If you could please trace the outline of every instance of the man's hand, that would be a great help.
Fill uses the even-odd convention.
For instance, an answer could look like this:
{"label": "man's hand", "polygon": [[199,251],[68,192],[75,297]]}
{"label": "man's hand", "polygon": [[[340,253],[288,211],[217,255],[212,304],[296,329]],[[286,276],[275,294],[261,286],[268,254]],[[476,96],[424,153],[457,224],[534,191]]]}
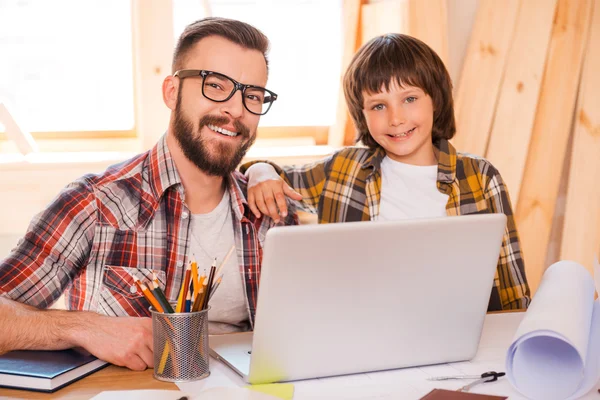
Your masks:
{"label": "man's hand", "polygon": [[264,163],[258,163],[251,166],[246,172],[248,179],[248,204],[251,210],[257,218],[261,218],[261,213],[271,217],[277,224],[280,220],[280,217],[286,217],[288,212],[286,201],[286,196],[294,200],[302,200],[302,195],[293,190],[291,187],[284,182],[271,165]]}
{"label": "man's hand", "polygon": [[73,337],[78,346],[83,347],[100,359],[107,361],[115,365],[126,367],[133,370],[143,370],[153,367],[153,351],[152,322],[151,318],[131,317],[110,317],[94,314],[87,325],[77,330]]}
{"label": "man's hand", "polygon": [[152,322],[150,318],[132,317],[108,317],[93,312],[83,311],[41,310],[0,296],[0,353],[16,350],[58,350],[81,346],[100,359],[135,370],[142,370],[153,366],[153,355]]}

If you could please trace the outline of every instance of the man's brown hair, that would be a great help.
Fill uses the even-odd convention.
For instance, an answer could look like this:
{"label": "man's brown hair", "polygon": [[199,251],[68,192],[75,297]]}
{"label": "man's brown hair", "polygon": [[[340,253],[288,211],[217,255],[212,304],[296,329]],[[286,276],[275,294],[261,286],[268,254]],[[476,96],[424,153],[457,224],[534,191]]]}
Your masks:
{"label": "man's brown hair", "polygon": [[268,72],[268,60],[267,56],[269,48],[269,40],[260,30],[246,23],[240,21],[224,18],[214,17],[210,17],[199,20],[188,25],[179,38],[173,55],[172,68],[173,73],[182,67],[185,62],[186,55],[193,46],[203,38],[211,36],[219,36],[226,39],[247,49],[260,51],[264,56]]}
{"label": "man's brown hair", "polygon": [[456,129],[455,124],[451,80],[447,70],[438,55],[425,43],[411,36],[400,34],[385,34],[371,40],[360,48],[353,58],[345,74],[343,82],[344,92],[350,113],[357,131],[356,142],[360,141],[371,149],[380,147],[369,132],[363,112],[364,104],[363,93],[379,93],[382,89],[389,90],[393,79],[401,88],[408,85],[421,88],[424,92],[432,98],[434,113],[433,118],[432,139],[435,144],[441,139],[450,139],[454,136]]}

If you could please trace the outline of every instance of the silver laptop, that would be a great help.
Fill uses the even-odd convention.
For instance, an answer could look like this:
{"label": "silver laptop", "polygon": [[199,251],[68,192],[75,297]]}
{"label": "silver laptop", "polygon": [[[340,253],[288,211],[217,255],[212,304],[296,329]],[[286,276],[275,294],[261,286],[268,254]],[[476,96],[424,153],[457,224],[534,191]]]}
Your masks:
{"label": "silver laptop", "polygon": [[254,384],[287,381],[467,360],[473,358],[476,353],[491,292],[506,221],[505,214],[476,215],[388,222],[361,222],[272,228],[266,237],[254,332],[215,336],[210,337],[211,354],[232,368],[248,382]]}

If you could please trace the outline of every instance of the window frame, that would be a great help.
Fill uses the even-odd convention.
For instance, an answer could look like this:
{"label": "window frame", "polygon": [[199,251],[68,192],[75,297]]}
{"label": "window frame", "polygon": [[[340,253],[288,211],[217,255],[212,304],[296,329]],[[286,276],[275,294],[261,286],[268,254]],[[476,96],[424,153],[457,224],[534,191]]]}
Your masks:
{"label": "window frame", "polygon": [[[173,34],[173,5],[172,1],[156,0],[130,0],[132,21],[132,48],[134,125],[131,130],[117,130],[37,131],[29,132],[36,141],[64,141],[85,143],[91,140],[140,139],[144,149],[151,147],[167,128],[169,111],[162,101],[162,96],[158,95],[166,71],[170,71],[170,64],[175,41]],[[328,145],[330,126],[272,126],[264,127],[258,126],[257,139],[280,139],[311,138],[315,145]],[[6,134],[0,130],[0,145],[8,140]],[[155,46],[143,46],[150,40]]]}

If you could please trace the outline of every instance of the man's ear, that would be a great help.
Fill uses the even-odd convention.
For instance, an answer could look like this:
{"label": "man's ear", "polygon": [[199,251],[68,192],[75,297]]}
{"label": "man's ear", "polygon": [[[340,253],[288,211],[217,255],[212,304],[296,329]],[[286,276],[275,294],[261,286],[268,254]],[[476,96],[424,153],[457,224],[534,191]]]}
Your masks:
{"label": "man's ear", "polygon": [[179,78],[172,76],[167,76],[164,80],[162,86],[163,100],[169,109],[175,110],[177,102],[178,91],[180,82],[181,82]]}

